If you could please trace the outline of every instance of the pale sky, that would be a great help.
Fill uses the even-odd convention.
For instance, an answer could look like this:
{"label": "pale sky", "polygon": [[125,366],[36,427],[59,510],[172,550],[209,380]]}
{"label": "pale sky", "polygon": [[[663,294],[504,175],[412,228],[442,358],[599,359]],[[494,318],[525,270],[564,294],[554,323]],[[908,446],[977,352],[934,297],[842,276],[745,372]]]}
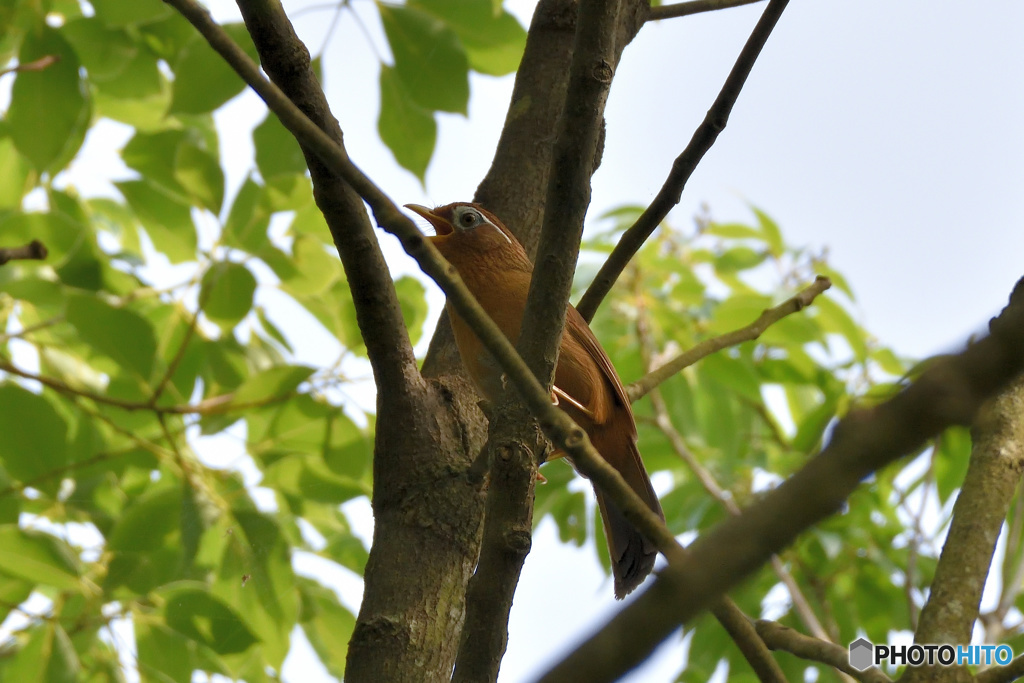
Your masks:
{"label": "pale sky", "polygon": [[[749,202],[775,217],[790,244],[829,249],[831,264],[847,277],[856,294],[858,320],[900,354],[918,357],[955,348],[1002,307],[1014,282],[1024,273],[1024,210],[1019,199],[1024,177],[1024,5],[1014,0],[967,2],[907,0],[793,0],[751,75],[727,127],[694,175],[671,219],[684,228],[703,202],[719,220],[750,221]],[[760,4],[648,25],[624,53],[607,108],[608,132],[604,161],[594,181],[592,217],[620,204],[649,202],[706,111],[764,5]],[[378,54],[388,55],[372,3],[352,2],[369,31],[369,37],[343,12],[324,56],[326,91],[344,131],[350,156],[398,203],[441,204],[471,198],[491,159],[512,87],[512,78],[473,77],[470,116],[441,115],[438,148],[425,185],[399,168],[376,134]],[[501,682],[530,680],[618,608],[591,549],[562,547],[550,521],[539,528],[516,595]],[[228,170],[234,189],[252,161],[249,132],[266,111],[254,95],[246,92],[217,115],[222,128],[222,155],[237,160]],[[91,140],[77,168],[82,186],[100,158],[111,164],[124,135],[111,127]],[[682,664],[678,635],[631,682],[670,682]],[[357,610],[362,583],[344,570],[325,570],[325,563],[300,558],[300,570],[316,573],[339,589],[346,604]],[[284,680],[307,683],[332,680],[301,643],[285,664]],[[297,17],[297,29],[314,53],[322,43],[333,12],[320,9]],[[326,340],[291,331],[303,362],[327,363],[335,357]],[[395,271],[412,272],[415,268],[390,238],[383,239]],[[218,20],[238,18],[231,1],[209,2]],[[368,504],[359,501],[347,507],[368,532]],[[527,26],[534,2],[517,0],[510,7]],[[432,314],[439,313],[443,297],[431,286]],[[323,3],[284,1],[288,11]],[[372,407],[372,397],[366,394],[359,403]]]}

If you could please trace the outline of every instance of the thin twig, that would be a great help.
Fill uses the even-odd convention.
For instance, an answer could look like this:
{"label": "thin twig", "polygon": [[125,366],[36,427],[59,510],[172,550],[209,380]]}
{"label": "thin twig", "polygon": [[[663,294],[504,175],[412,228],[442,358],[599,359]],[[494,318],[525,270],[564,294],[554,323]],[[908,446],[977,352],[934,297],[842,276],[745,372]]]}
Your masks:
{"label": "thin twig", "polygon": [[65,315],[58,315],[35,324],[27,326],[20,330],[15,332],[0,334],[0,345],[8,341],[16,338],[23,339],[30,334],[53,326],[65,321]]}
{"label": "thin twig", "polygon": [[984,670],[978,673],[975,677],[975,683],[1009,683],[1018,679],[1024,676],[1024,655],[1019,655],[1009,663],[1003,666],[995,666]]}
{"label": "thin twig", "polygon": [[681,560],[671,564],[642,595],[625,607],[603,628],[541,678],[544,683],[578,680],[598,682],[615,680],[648,655],[657,644],[789,544],[803,530],[835,513],[867,475],[907,454],[916,452],[925,441],[953,424],[971,424],[981,405],[1024,371],[1024,277],[1016,285],[1007,307],[989,325],[991,334],[958,353],[936,361],[902,392],[884,403],[852,411],[835,427],[830,443],[801,470],[744,510],[740,516],[727,519],[695,542]]}
{"label": "thin twig", "polygon": [[763,1],[764,0],[691,0],[691,1],[652,7],[646,21],[653,21],[674,18],[735,7]]}
{"label": "thin twig", "polygon": [[709,355],[723,349],[756,339],[773,324],[785,317],[801,310],[811,304],[818,295],[831,287],[831,282],[827,277],[818,276],[813,283],[788,300],[777,306],[766,310],[755,321],[743,328],[705,340],[634,382],[627,387],[627,395],[634,402],[647,394],[652,389],[682,370]]}
{"label": "thin twig", "polygon": [[0,76],[6,75],[12,73],[35,72],[41,71],[60,61],[60,55],[46,55],[31,62],[20,64],[6,69],[0,70]]}
{"label": "thin twig", "polygon": [[859,671],[850,666],[848,649],[834,643],[804,635],[777,622],[768,620],[756,620],[754,628],[770,649],[788,652],[806,660],[816,661],[828,665],[849,676],[863,683],[891,683],[891,679],[876,667],[871,667],[863,671]]}
{"label": "thin twig", "polygon": [[215,415],[240,410],[262,407],[283,401],[294,396],[294,392],[270,397],[262,400],[239,403],[232,403],[234,397],[233,393],[211,397],[195,404],[185,404],[166,406],[154,406],[150,401],[142,402],[135,402],[95,393],[87,390],[75,388],[58,379],[25,371],[8,362],[0,360],[0,370],[29,380],[33,380],[63,394],[91,400],[97,403],[129,411],[151,411],[159,415],[166,414],[188,415],[193,414],[204,416]]}
{"label": "thin twig", "polygon": [[733,107],[754,64],[789,0],[771,0],[747,41],[717,97],[685,149],[674,161],[669,175],[653,201],[633,225],[624,234],[577,305],[578,310],[587,322],[591,320],[598,307],[627,264],[680,199],[684,186],[700,161],[726,126]]}
{"label": "thin twig", "polygon": [[18,247],[0,248],[0,266],[1,266],[12,260],[43,260],[48,256],[48,251],[44,244],[38,240],[33,240],[29,243]]}
{"label": "thin twig", "polygon": [[[785,680],[781,669],[753,628],[752,622],[729,597],[724,597],[720,602],[711,607],[711,611],[733,639],[761,681],[776,679]],[[656,389],[650,393],[655,412],[655,422],[663,431],[677,453],[691,468],[707,491],[732,514],[739,514],[739,509],[734,500],[722,489],[714,478],[696,459],[686,446],[681,436],[671,423],[665,403],[659,391]],[[633,287],[638,305],[636,324],[642,360],[645,368],[650,367],[656,348],[650,329],[649,311],[643,302],[642,279],[638,276],[633,279]],[[778,567],[785,571],[780,562]]]}
{"label": "thin twig", "polygon": [[[682,436],[671,421],[668,409],[660,390],[656,388],[649,393],[654,414],[654,423],[666,437],[675,453],[691,470],[707,493],[726,509],[730,515],[739,515],[741,511],[733,496],[722,487],[711,473],[699,461],[687,446]],[[826,632],[794,578],[777,555],[773,555],[771,561],[773,571],[790,593],[794,608],[804,624],[814,636],[826,640],[830,640]],[[642,301],[642,297],[638,297],[637,330],[644,367],[649,369],[656,348],[650,329],[648,312]],[[640,290],[640,278],[636,278],[633,290]]]}

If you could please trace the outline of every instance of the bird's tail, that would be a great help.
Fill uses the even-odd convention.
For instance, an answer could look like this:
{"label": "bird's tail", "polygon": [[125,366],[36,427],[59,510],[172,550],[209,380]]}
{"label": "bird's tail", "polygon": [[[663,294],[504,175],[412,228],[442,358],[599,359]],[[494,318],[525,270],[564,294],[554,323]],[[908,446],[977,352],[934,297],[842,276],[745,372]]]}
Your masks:
{"label": "bird's tail", "polygon": [[[605,497],[600,489],[595,486],[595,491],[604,526],[610,554],[616,599],[621,599],[641,584],[653,568],[657,553],[654,543],[637,531],[617,506]],[[605,459],[614,466],[626,482],[655,513],[664,519],[664,514],[643,464],[633,435],[623,430],[607,425],[591,434],[592,443]]]}

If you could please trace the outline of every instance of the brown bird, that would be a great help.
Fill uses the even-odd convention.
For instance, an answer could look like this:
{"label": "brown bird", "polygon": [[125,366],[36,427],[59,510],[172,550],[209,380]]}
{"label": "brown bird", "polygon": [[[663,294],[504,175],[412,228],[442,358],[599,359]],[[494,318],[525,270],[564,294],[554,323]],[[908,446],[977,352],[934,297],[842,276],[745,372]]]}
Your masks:
{"label": "brown bird", "polygon": [[[638,451],[636,426],[625,390],[611,362],[582,316],[569,304],[552,393],[557,404],[585,430],[594,446],[655,513],[665,518]],[[428,238],[457,270],[466,285],[501,330],[513,343],[518,340],[533,268],[523,247],[497,217],[476,204],[455,203],[431,209],[413,204],[405,205],[432,224],[437,234]],[[652,570],[657,555],[654,544],[637,531],[597,487],[594,487],[610,550],[616,597],[620,599],[637,587]],[[473,382],[485,397],[495,399],[501,391],[501,370],[465,321],[448,305],[448,311],[460,355]]]}

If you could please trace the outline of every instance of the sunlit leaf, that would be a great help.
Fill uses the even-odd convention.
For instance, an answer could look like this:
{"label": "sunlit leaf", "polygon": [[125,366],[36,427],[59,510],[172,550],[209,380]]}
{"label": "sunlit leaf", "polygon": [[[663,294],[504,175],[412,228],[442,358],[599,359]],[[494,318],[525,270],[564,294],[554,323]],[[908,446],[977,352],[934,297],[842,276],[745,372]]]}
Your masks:
{"label": "sunlit leaf", "polygon": [[162,595],[166,601],[165,612],[167,625],[187,638],[210,649],[219,654],[230,654],[243,652],[257,642],[257,638],[234,610],[219,599],[205,590],[183,586],[170,588]]}
{"label": "sunlit leaf", "polygon": [[409,5],[423,10],[441,19],[456,32],[466,52],[470,66],[473,70],[492,75],[502,75],[516,71],[525,46],[526,32],[515,18],[492,0],[413,0]]}
{"label": "sunlit leaf", "polygon": [[19,72],[14,81],[6,120],[16,147],[39,171],[57,171],[69,162],[84,139],[90,115],[90,107],[85,88],[80,78],[78,56],[58,31],[47,27],[26,36],[19,57],[20,63],[27,64],[46,57],[55,58],[55,62],[41,70]]}
{"label": "sunlit leaf", "polygon": [[76,295],[68,298],[67,311],[68,322],[74,325],[82,339],[96,351],[110,358],[120,366],[132,371],[142,378],[148,378],[152,370],[156,352],[156,342],[152,326],[146,319],[130,309],[114,307],[95,296]]}
{"label": "sunlit leaf", "polygon": [[220,262],[213,265],[203,276],[200,297],[205,315],[224,329],[231,329],[246,316],[252,307],[254,293],[256,288],[256,280],[252,273],[242,264],[231,262]]}
{"label": "sunlit leaf", "polygon": [[[197,33],[189,43],[183,48],[178,61],[174,66],[175,75],[171,113],[203,113],[213,111],[240,93],[246,85],[224,59],[211,48],[206,40]],[[255,48],[244,24],[226,24],[221,27],[252,59],[257,60]]]}
{"label": "sunlit leaf", "polygon": [[423,180],[436,143],[437,127],[431,112],[415,102],[405,85],[390,66],[382,66],[380,76],[381,106],[378,129],[382,140],[392,152],[399,164]]}
{"label": "sunlit leaf", "polygon": [[469,94],[468,63],[465,51],[457,35],[446,23],[424,11],[408,6],[398,6],[378,3],[377,7],[394,57],[394,73],[417,104],[428,110],[437,110],[466,114]]}
{"label": "sunlit leaf", "polygon": [[21,530],[16,524],[0,525],[0,570],[10,575],[44,586],[51,586],[59,590],[76,591],[81,590],[77,558],[65,542],[45,533]]}

